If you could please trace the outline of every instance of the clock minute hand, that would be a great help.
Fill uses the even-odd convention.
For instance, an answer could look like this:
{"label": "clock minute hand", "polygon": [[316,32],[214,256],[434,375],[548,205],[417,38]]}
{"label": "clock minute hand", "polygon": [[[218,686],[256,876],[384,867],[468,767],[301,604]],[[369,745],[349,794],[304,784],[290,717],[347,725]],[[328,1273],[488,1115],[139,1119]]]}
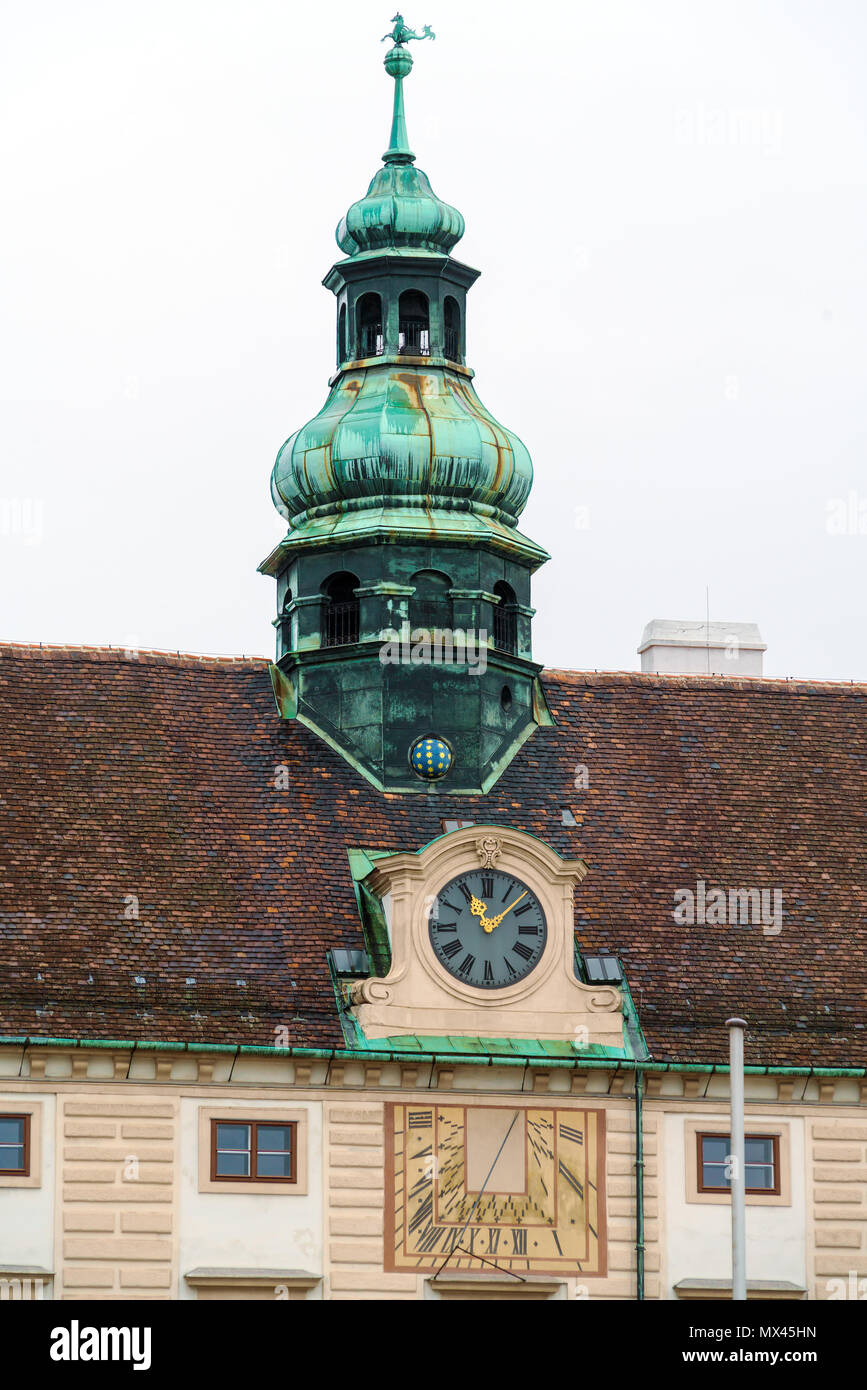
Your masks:
{"label": "clock minute hand", "polygon": [[497,917],[481,921],[486,932],[490,932],[496,928],[506,915],[508,915],[521,899],[528,894],[529,890],[525,890],[520,896],[501,913]]}

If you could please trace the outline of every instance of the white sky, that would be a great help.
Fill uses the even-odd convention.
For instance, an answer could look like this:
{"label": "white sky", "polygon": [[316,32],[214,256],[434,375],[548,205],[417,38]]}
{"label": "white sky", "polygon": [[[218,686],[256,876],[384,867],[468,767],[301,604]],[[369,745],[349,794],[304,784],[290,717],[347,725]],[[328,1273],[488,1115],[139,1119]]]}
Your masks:
{"label": "white sky", "polygon": [[[409,139],[436,192],[462,210],[468,229],[455,254],[484,272],[468,301],[468,356],[482,401],[529,445],[537,477],[521,528],[553,554],[535,580],[535,656],[554,666],[637,670],[640,633],[649,618],[702,618],[709,584],[712,619],[757,621],[768,644],[765,674],[867,679],[867,268],[867,6],[859,0],[572,0],[535,7],[510,0],[420,0],[403,13],[413,28],[431,23],[437,42],[411,45],[416,66],[407,85]],[[338,218],[365,190],[387,144],[392,86],[381,67],[393,1],[296,5],[289,0],[6,0],[0,61],[0,639],[273,654],[274,585],[255,571],[283,530],[267,488],[280,443],[323,405],[334,361],[334,301],[319,281],[340,254],[333,237]]]}

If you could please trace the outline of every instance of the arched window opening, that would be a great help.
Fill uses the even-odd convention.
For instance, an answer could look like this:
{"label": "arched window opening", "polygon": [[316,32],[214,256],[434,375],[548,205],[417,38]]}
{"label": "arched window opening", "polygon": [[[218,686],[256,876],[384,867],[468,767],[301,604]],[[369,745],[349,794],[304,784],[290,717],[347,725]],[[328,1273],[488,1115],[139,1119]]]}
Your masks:
{"label": "arched window opening", "polygon": [[445,355],[450,361],[461,362],[461,329],[460,308],[453,296],[446,296],[444,303],[444,345]]}
{"label": "arched window opening", "polygon": [[341,363],[345,361],[347,357],[346,306],[345,304],[340,307],[338,322],[338,362]]}
{"label": "arched window opening", "polygon": [[409,620],[412,629],[443,630],[452,628],[452,600],[450,594],[452,582],[449,577],[439,571],[421,571],[412,576],[411,583],[415,584],[415,591],[409,601]]}
{"label": "arched window opening", "polygon": [[427,296],[417,290],[407,290],[399,296],[399,353],[426,356],[430,354],[429,307]]}
{"label": "arched window opening", "polygon": [[358,354],[360,358],[382,355],[384,351],[381,298],[378,294],[370,292],[363,295],[357,303],[356,316],[358,339]]}
{"label": "arched window opening", "polygon": [[499,581],[492,587],[498,601],[493,610],[493,629],[494,645],[497,650],[517,655],[517,599],[514,591],[505,581]]}
{"label": "arched window opening", "polygon": [[283,600],[282,609],[284,614],[288,612],[293,600],[292,588],[287,587]]}
{"label": "arched window opening", "polygon": [[335,647],[358,642],[360,625],[360,603],[355,591],[359,584],[358,577],[349,572],[340,572],[329,577],[321,587],[325,600],[323,607],[321,641],[323,647]]}

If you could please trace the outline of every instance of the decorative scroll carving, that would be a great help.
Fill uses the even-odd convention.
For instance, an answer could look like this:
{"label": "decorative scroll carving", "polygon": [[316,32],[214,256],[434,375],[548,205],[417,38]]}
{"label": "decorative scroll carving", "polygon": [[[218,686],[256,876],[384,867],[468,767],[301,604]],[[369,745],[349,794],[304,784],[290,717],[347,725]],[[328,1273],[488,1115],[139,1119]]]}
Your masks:
{"label": "decorative scroll carving", "polygon": [[366,1003],[386,1003],[391,999],[392,991],[379,977],[354,982],[351,988],[350,995],[353,1004]]}
{"label": "decorative scroll carving", "polygon": [[482,867],[487,868],[494,867],[497,859],[501,856],[502,850],[501,841],[495,837],[489,836],[481,839],[476,842],[477,851]]}

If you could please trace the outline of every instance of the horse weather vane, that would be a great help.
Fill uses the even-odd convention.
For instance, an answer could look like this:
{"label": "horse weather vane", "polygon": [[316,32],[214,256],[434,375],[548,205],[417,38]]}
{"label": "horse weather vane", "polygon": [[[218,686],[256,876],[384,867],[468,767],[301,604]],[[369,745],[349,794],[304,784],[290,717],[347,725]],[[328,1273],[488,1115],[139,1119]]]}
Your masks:
{"label": "horse weather vane", "polygon": [[398,12],[393,18],[394,29],[382,37],[382,42],[390,38],[396,47],[400,47],[411,40],[436,39],[430,25],[425,25],[423,31],[419,34],[405,25],[402,15]]}

